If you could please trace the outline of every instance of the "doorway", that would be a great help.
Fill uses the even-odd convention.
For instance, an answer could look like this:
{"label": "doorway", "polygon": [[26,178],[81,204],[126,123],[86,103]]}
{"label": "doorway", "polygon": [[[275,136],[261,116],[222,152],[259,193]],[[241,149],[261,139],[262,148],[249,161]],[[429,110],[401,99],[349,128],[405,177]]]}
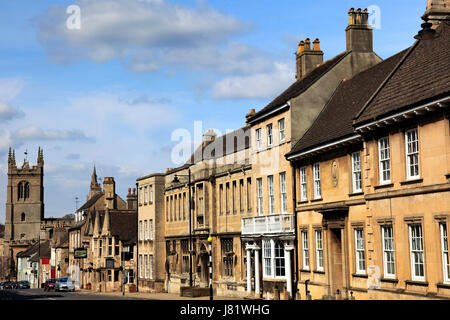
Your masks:
{"label": "doorway", "polygon": [[343,229],[339,228],[330,228],[329,233],[329,249],[330,277],[330,296],[336,296],[338,289],[342,297],[344,283],[343,278],[343,265],[344,261],[342,243],[342,237]]}

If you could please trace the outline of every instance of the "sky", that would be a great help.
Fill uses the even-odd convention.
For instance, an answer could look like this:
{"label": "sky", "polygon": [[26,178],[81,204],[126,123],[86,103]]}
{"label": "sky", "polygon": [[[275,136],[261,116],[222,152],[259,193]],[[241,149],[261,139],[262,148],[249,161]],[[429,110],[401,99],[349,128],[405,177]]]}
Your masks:
{"label": "sky", "polygon": [[[17,165],[21,165],[26,156],[31,165],[36,164],[38,147],[44,150],[44,187],[45,217],[60,217],[73,212],[86,201],[94,164],[99,178],[115,177],[117,194],[125,199],[129,187],[135,187],[137,178],[181,165],[173,160],[173,149],[180,141],[177,132],[188,132],[193,139],[192,148],[198,143],[198,134],[212,127],[221,134],[245,126],[245,115],[252,109],[260,110],[295,81],[295,53],[299,40],[320,38],[325,61],[345,50],[345,28],[348,23],[348,8],[371,8],[370,22],[374,27],[374,51],[384,59],[412,45],[426,7],[426,0],[317,0],[313,1],[293,0],[172,0],[20,0],[4,1],[0,5],[0,202],[6,204],[7,160],[9,147],[15,148]],[[4,222],[5,210],[0,208],[0,223]]]}

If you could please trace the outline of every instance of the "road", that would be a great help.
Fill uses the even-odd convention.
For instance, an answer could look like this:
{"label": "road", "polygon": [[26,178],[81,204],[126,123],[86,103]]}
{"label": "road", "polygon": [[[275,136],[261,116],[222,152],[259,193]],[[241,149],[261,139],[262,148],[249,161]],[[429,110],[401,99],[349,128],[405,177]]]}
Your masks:
{"label": "road", "polygon": [[109,296],[98,294],[93,294],[77,292],[47,292],[42,289],[9,289],[5,290],[0,290],[0,300],[135,300],[136,298],[124,296]]}

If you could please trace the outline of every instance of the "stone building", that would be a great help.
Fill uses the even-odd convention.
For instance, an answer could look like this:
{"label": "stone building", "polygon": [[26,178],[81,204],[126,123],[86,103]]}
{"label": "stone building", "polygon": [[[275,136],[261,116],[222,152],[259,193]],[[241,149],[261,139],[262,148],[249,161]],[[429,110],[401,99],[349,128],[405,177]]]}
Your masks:
{"label": "stone building", "polygon": [[137,186],[139,198],[138,209],[138,251],[139,274],[137,275],[139,283],[139,291],[144,292],[162,292],[165,288],[165,245],[164,232],[165,228],[164,209],[164,183],[165,179],[163,174],[153,174],[151,175],[142,177],[137,179]]}
{"label": "stone building", "polygon": [[450,166],[449,104],[450,28],[445,22],[436,28],[437,38],[416,41],[414,45],[377,65],[342,82],[310,129],[286,156],[294,165],[297,186],[294,200],[298,217],[299,286],[302,293],[308,290],[312,299],[397,299],[450,298],[448,280],[450,273],[447,242],[450,182],[448,173]]}
{"label": "stone building", "polygon": [[[253,269],[256,273],[247,275],[248,282],[247,290],[256,296],[268,299],[291,298],[295,295],[298,276],[296,269],[296,222],[293,202],[294,194],[294,173],[285,156],[310,127],[344,78],[348,78],[382,61],[373,50],[372,28],[368,25],[368,10],[349,10],[349,23],[346,29],[346,51],[324,62],[319,39],[314,40],[312,46],[309,38],[300,42],[296,56],[297,68],[297,80],[288,88],[265,107],[256,113],[253,109],[247,116],[247,124],[251,126],[251,154],[250,162],[252,166],[251,175],[254,181],[253,192],[255,196],[253,200],[254,214],[250,217],[242,218],[242,239],[247,249],[247,261],[254,260],[255,265]],[[250,285],[250,277],[255,277],[254,286]],[[249,267],[247,272],[253,272]]]}

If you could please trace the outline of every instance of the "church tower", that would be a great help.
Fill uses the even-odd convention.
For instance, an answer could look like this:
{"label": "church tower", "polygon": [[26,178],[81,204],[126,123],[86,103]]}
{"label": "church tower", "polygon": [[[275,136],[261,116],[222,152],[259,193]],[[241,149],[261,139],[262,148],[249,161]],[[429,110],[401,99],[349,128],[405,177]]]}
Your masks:
{"label": "church tower", "polygon": [[8,178],[6,208],[5,231],[5,241],[11,244],[18,243],[33,243],[39,239],[40,225],[44,218],[44,188],[43,184],[44,166],[43,151],[39,146],[37,160],[37,165],[31,167],[27,159],[27,152],[25,152],[25,158],[21,166],[17,166],[15,156],[15,150],[9,150],[8,163]]}

